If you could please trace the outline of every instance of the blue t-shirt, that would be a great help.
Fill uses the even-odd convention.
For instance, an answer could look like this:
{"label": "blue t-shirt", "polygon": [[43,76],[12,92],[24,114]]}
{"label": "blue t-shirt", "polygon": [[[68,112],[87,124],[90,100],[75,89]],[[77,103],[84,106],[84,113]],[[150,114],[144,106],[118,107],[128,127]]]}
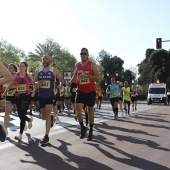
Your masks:
{"label": "blue t-shirt", "polygon": [[110,96],[108,97],[112,98],[119,97],[119,85],[117,84],[110,84],[108,87],[108,88],[110,92]]}

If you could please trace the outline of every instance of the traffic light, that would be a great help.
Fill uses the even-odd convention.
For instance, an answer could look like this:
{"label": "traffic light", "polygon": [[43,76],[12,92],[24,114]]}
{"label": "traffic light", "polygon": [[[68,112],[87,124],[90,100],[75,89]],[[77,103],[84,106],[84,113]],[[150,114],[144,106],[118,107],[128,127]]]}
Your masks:
{"label": "traffic light", "polygon": [[156,41],[156,47],[157,49],[161,49],[162,47],[162,38],[157,38]]}

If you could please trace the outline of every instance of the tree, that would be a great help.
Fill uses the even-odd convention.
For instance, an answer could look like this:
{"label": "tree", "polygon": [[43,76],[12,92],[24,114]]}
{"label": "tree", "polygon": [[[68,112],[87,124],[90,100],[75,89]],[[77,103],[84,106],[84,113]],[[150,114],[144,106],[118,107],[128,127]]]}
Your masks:
{"label": "tree", "polygon": [[124,80],[128,82],[130,86],[132,84],[132,80],[134,80],[134,76],[132,71],[128,69],[126,70],[125,71],[123,75],[124,79]]}
{"label": "tree", "polygon": [[154,76],[152,71],[152,67],[150,62],[149,59],[150,55],[156,50],[152,49],[147,49],[145,55],[145,59],[139,64],[138,65],[138,71],[140,76],[139,76],[138,80],[138,84],[146,86],[145,85],[147,86],[152,82],[154,81]]}
{"label": "tree", "polygon": [[160,81],[161,82],[167,83],[166,82],[170,74],[170,69],[169,71],[170,65],[170,56],[168,52],[169,51],[167,51],[163,49],[161,50],[156,50],[153,52],[152,53],[149,58],[149,61],[151,65],[153,76],[154,74],[155,79]]}
{"label": "tree", "polygon": [[99,54],[97,58],[97,62],[104,68],[104,80],[102,80],[108,83],[110,83],[110,78],[113,76],[117,77],[117,79],[119,79],[121,81],[124,70],[124,68],[122,67],[124,63],[124,61],[120,58],[116,56],[113,57],[112,55],[107,52],[103,50],[99,53]]}
{"label": "tree", "polygon": [[52,39],[48,38],[47,38],[44,44],[39,43],[36,47],[38,48],[35,49],[35,53],[33,52],[29,52],[29,55],[28,55],[31,60],[36,61],[41,61],[41,57],[46,54],[47,54],[53,58],[54,56],[55,60],[57,58],[59,60],[61,60],[61,55],[62,51],[61,50],[61,46],[56,42]]}
{"label": "tree", "polygon": [[52,59],[52,64],[53,66],[58,68],[63,75],[64,71],[71,71],[73,74],[74,68],[74,66],[76,62],[76,58],[71,54],[70,54],[68,50],[64,49],[61,49],[61,46],[56,42],[52,39],[48,38],[44,44],[39,43],[36,47],[38,48],[36,50],[35,48],[35,53],[31,52],[29,52],[29,56],[28,60],[30,59],[35,62],[40,62],[43,60],[41,59],[43,55],[48,54]]}
{"label": "tree", "polygon": [[26,56],[25,52],[11,44],[4,40],[1,40],[0,43],[0,55],[1,61],[5,64],[3,65],[8,66],[8,64],[12,63],[18,66],[19,64],[21,59],[25,57],[26,57]]}

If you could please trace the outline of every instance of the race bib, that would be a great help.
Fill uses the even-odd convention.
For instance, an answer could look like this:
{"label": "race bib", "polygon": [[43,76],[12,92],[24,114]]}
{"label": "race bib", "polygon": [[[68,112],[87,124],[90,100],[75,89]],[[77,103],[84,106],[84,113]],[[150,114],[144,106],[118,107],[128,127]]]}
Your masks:
{"label": "race bib", "polygon": [[50,88],[50,80],[47,80],[43,81],[43,82],[41,86],[41,88]]}
{"label": "race bib", "polygon": [[73,90],[71,91],[76,92],[77,88],[73,88]]}
{"label": "race bib", "polygon": [[18,92],[22,92],[26,91],[26,84],[18,84],[17,89]]}
{"label": "race bib", "polygon": [[89,84],[90,82],[89,78],[87,77],[82,77],[84,78],[80,78],[80,84]]}
{"label": "race bib", "polygon": [[113,92],[112,97],[116,97],[117,95],[118,94],[114,93]]}
{"label": "race bib", "polygon": [[7,96],[14,96],[13,92],[12,91],[8,91],[7,94]]}

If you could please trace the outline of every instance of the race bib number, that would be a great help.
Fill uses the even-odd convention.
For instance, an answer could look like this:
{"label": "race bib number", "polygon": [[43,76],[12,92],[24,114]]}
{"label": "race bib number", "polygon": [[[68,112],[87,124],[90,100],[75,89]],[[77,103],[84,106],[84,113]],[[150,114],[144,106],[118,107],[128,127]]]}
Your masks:
{"label": "race bib number", "polygon": [[90,82],[89,78],[87,77],[83,77],[85,78],[80,78],[80,84],[89,84]]}
{"label": "race bib number", "polygon": [[114,94],[113,92],[112,97],[116,97],[117,96],[115,92]]}
{"label": "race bib number", "polygon": [[50,88],[50,80],[47,80],[43,81],[43,82],[41,86],[41,88]]}
{"label": "race bib number", "polygon": [[73,90],[71,91],[76,92],[77,88],[73,88]]}
{"label": "race bib number", "polygon": [[7,94],[7,96],[13,96],[14,95],[12,91],[8,91]]}
{"label": "race bib number", "polygon": [[22,92],[26,91],[26,84],[18,84],[17,89],[18,92]]}

